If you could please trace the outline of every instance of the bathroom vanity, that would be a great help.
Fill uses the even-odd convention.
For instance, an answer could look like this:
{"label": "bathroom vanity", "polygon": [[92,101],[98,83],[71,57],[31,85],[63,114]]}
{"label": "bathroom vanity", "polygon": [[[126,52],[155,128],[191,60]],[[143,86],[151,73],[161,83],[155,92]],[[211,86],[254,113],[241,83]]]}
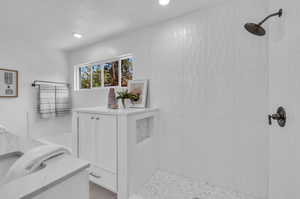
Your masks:
{"label": "bathroom vanity", "polygon": [[103,107],[85,108],[75,109],[73,115],[73,126],[74,144],[79,158],[90,161],[91,165],[89,170],[90,180],[95,183],[117,194],[119,199],[126,199],[133,193],[151,177],[158,167],[158,127],[158,109],[154,108],[142,109],[122,109],[114,110]]}
{"label": "bathroom vanity", "polygon": [[[46,161],[41,169],[22,177],[15,179],[14,180],[0,185],[0,198],[7,199],[54,199],[52,198],[61,199],[65,198],[80,199],[89,199],[89,185],[87,169],[90,164],[86,161],[77,159],[69,155],[64,155],[55,157]],[[10,133],[0,133],[0,181],[15,161],[25,153],[32,149],[43,145],[43,143],[30,139],[19,137]]]}

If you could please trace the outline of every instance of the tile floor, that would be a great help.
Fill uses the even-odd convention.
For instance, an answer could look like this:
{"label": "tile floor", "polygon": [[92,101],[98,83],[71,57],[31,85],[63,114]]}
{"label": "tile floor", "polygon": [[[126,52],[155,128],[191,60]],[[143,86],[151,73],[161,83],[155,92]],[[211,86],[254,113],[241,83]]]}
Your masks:
{"label": "tile floor", "polygon": [[254,197],[234,191],[211,185],[205,182],[198,181],[187,178],[182,176],[176,175],[161,171],[158,171],[141,190],[137,193],[131,196],[130,199],[255,199]]}
{"label": "tile floor", "polygon": [[[197,181],[188,178],[162,171],[158,171],[141,189],[138,193],[132,195],[129,199],[257,199],[252,196],[248,195],[238,192],[222,188],[217,186],[211,185],[205,182]],[[91,183],[90,186],[90,199],[117,199],[117,195],[109,191],[96,185]]]}

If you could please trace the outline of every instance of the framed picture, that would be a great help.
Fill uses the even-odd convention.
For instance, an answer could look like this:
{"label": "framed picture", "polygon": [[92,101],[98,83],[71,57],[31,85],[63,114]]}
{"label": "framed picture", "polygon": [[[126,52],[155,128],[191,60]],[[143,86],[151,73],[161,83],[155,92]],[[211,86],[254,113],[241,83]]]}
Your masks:
{"label": "framed picture", "polygon": [[139,99],[136,101],[132,101],[132,104],[128,107],[135,108],[146,108],[147,99],[148,81],[149,80],[129,80],[128,83],[128,89],[129,93],[135,94],[139,96]]}
{"label": "framed picture", "polygon": [[0,69],[0,97],[18,97],[18,71],[14,70],[4,69]]}

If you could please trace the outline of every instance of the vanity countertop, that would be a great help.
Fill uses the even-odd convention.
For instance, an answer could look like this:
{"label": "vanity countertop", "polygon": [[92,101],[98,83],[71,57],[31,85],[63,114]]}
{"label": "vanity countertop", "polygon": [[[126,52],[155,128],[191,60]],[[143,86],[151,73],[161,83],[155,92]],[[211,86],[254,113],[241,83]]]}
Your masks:
{"label": "vanity countertop", "polygon": [[74,109],[74,112],[91,113],[109,115],[128,115],[144,113],[157,111],[159,109],[155,108],[136,108],[118,109],[110,109],[106,107],[102,107],[100,106],[98,107],[94,107],[80,108]]}
{"label": "vanity countertop", "polygon": [[[0,198],[11,199],[17,199],[24,198],[32,196],[41,192],[42,191],[51,187],[62,180],[71,176],[89,167],[89,163],[87,162],[68,155],[58,157],[51,160],[44,169],[31,174],[8,183],[0,186]],[[29,150],[35,147],[42,145],[40,142],[30,139],[19,137],[10,133],[0,133],[0,157],[6,154],[16,152],[20,152],[24,153]]]}

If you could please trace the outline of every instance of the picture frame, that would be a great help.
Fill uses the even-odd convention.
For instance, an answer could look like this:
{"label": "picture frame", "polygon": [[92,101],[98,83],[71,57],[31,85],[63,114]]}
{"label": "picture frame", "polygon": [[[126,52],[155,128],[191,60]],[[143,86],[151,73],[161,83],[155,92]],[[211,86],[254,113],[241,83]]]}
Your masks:
{"label": "picture frame", "polygon": [[0,68],[0,98],[13,98],[18,97],[18,71],[16,70],[6,69]]}
{"label": "picture frame", "polygon": [[134,94],[138,94],[139,96],[139,100],[135,102],[133,100],[132,103],[128,106],[131,108],[146,108],[147,103],[148,87],[148,80],[129,80],[128,83],[128,92]]}

